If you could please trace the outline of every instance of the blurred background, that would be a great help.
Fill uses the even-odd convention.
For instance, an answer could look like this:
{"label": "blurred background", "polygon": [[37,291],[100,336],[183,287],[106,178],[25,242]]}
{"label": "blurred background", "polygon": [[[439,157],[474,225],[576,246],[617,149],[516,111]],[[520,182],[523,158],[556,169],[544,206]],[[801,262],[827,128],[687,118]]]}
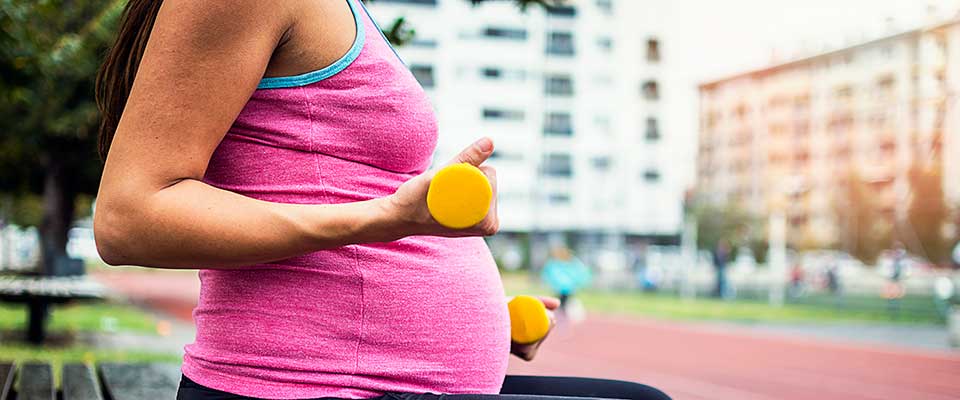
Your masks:
{"label": "blurred background", "polygon": [[[573,375],[628,379],[656,386],[678,399],[799,399],[960,398],[960,103],[960,1],[828,0],[789,1],[595,0],[548,2],[533,0],[366,0],[366,4],[433,101],[442,132],[434,159],[441,163],[481,135],[493,137],[497,148],[489,163],[498,169],[501,232],[488,239],[509,294],[551,294],[565,299],[558,325],[534,362],[511,361],[511,373]],[[90,221],[101,167],[94,148],[97,114],[93,101],[93,79],[125,1],[0,1],[0,359],[70,361],[140,360],[178,362],[193,333],[191,312],[200,290],[196,272],[105,266],[97,255]]]}

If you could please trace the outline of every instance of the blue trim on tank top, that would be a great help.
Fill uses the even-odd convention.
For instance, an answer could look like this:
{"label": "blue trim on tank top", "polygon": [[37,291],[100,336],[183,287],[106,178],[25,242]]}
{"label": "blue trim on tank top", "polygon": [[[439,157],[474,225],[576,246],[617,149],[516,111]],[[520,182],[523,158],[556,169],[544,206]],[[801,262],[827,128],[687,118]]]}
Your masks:
{"label": "blue trim on tank top", "polygon": [[353,3],[354,0],[346,0],[354,17],[356,36],[351,48],[342,57],[332,64],[321,69],[294,76],[266,77],[261,79],[256,89],[263,89],[286,88],[303,86],[321,81],[339,73],[350,65],[359,55],[364,45],[365,39],[365,30],[361,15],[356,9]]}
{"label": "blue trim on tank top", "polygon": [[406,64],[393,45],[385,36],[382,29],[378,24],[375,19],[369,12],[362,0],[358,0],[367,16],[371,21],[377,29],[380,35],[396,56],[405,67]]}

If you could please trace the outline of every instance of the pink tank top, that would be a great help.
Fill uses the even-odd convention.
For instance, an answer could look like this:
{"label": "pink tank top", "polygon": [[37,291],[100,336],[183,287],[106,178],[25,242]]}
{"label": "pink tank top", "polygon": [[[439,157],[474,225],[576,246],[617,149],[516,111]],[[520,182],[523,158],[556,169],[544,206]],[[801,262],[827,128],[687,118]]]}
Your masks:
{"label": "pink tank top", "polygon": [[[502,285],[496,266],[483,238],[448,238],[416,236],[389,243],[353,245],[229,271],[200,270],[201,295],[194,316],[197,327],[196,342],[187,345],[182,370],[187,377],[208,387],[246,396],[283,399],[320,397],[369,398],[387,392],[498,393],[504,377],[509,353],[509,322]],[[343,58],[327,68],[294,77],[264,78],[211,158],[204,182],[260,200],[288,203],[321,204],[354,202],[390,195],[403,182],[428,168],[437,138],[437,125],[430,101],[358,0],[348,0],[358,28],[354,46]]]}

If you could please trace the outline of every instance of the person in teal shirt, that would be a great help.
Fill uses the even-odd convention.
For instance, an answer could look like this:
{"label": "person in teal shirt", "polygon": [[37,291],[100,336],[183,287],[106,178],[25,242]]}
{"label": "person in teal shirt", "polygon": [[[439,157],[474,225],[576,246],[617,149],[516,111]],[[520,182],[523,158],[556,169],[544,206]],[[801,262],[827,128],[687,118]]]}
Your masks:
{"label": "person in teal shirt", "polygon": [[592,274],[589,268],[581,261],[572,255],[571,251],[567,247],[560,246],[553,249],[550,257],[545,264],[540,276],[546,284],[554,291],[561,301],[560,309],[565,312],[570,299],[578,290],[589,285],[592,279]]}

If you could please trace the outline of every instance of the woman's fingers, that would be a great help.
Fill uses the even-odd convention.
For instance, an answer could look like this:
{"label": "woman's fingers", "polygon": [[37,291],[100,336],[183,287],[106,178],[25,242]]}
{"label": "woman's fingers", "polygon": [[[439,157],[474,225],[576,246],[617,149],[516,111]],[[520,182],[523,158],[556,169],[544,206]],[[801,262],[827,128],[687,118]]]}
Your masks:
{"label": "woman's fingers", "polygon": [[547,296],[540,296],[538,297],[547,309],[551,311],[556,310],[560,304],[560,300],[556,298]]}
{"label": "woman's fingers", "polygon": [[482,165],[479,168],[485,175],[490,183],[493,195],[491,198],[490,205],[487,215],[481,223],[483,227],[483,234],[488,235],[495,234],[499,228],[499,220],[497,212],[497,175],[496,171],[493,167]]}

